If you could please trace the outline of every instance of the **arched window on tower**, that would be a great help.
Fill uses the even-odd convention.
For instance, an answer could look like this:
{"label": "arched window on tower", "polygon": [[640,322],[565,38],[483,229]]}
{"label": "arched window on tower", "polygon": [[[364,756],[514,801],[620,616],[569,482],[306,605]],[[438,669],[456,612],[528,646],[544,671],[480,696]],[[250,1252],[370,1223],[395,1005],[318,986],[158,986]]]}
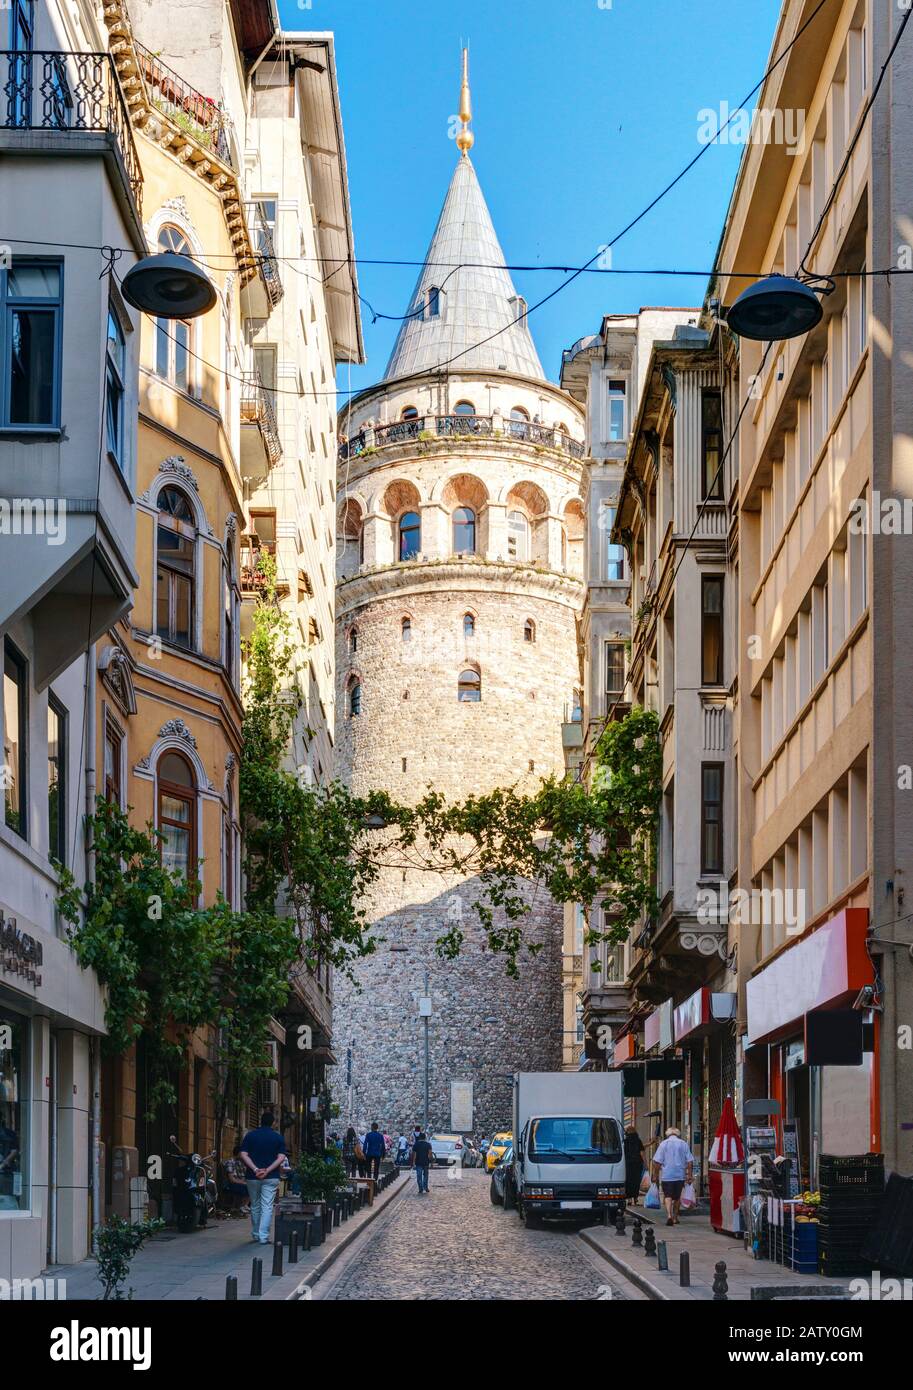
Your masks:
{"label": "arched window on tower", "polygon": [[464,615],[463,624],[463,630],[464,638],[468,640],[475,636],[476,628],[476,622],[475,617],[472,613],[468,612]]}
{"label": "arched window on tower", "polygon": [[181,489],[167,486],[158,495],[156,585],[156,633],[164,640],[186,647],[193,646],[193,623],[195,592],[195,573],[196,529],[194,513],[187,497]]}
{"label": "arched window on tower", "polygon": [[533,619],[527,619],[524,625],[524,641],[528,643],[535,643],[536,629]]}
{"label": "arched window on tower", "polygon": [[481,702],[481,677],[479,671],[469,668],[460,673],[458,684],[458,702]]}
{"label": "arched window on tower", "polygon": [[358,630],[356,626],[350,629],[348,637],[348,649],[350,654],[355,654],[358,649]]}
{"label": "arched window on tower", "polygon": [[508,558],[523,562],[529,560],[529,524],[526,517],[522,512],[515,510],[508,513]]}
{"label": "arched window on tower", "polygon": [[418,412],[416,407],[411,405],[404,408],[401,413],[401,419],[402,421],[418,419]]}
{"label": "arched window on tower", "polygon": [[403,643],[411,641],[412,633],[412,626],[411,619],[407,616],[402,619],[401,624],[401,635]]}
{"label": "arched window on tower", "polygon": [[431,286],[426,291],[425,295],[424,316],[426,320],[435,319],[440,317],[441,309],[441,291],[439,287],[435,286]]}
{"label": "arched window on tower", "polygon": [[419,514],[412,510],[403,514],[399,523],[399,560],[404,561],[414,558],[419,554],[421,547],[421,520]]}
{"label": "arched window on tower", "polygon": [[350,717],[356,717],[361,714],[362,704],[362,691],[361,682],[356,678],[351,681],[348,691],[348,712]]}
{"label": "arched window on tower", "polygon": [[178,873],[188,880],[194,876],[196,859],[196,788],[192,770],[186,759],[178,752],[166,752],[160,758],[157,767],[157,827],[160,837],[162,867],[170,872]]}
{"label": "arched window on tower", "polygon": [[461,400],[455,405],[453,413],[458,416],[474,416],[476,412],[474,404],[467,400]]}
{"label": "arched window on tower", "polygon": [[470,554],[475,553],[476,545],[476,515],[472,508],[466,507],[459,507],[453,512],[452,519],[453,541],[452,547],[455,554],[466,553]]}

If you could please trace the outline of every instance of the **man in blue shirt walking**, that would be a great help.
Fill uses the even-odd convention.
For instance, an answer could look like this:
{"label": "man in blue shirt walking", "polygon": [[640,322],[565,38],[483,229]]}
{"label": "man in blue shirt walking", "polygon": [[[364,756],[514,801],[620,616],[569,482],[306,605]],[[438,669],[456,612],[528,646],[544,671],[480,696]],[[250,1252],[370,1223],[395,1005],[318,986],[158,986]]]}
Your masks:
{"label": "man in blue shirt walking", "polygon": [[370,1130],[365,1137],[364,1150],[365,1156],[368,1161],[368,1175],[376,1180],[379,1176],[381,1158],[386,1154],[386,1145],[383,1135],[379,1130],[378,1122],[373,1122]]}
{"label": "man in blue shirt walking", "polygon": [[274,1117],[269,1111],[261,1115],[260,1126],[245,1135],[241,1145],[240,1158],[252,1175],[247,1181],[252,1227],[252,1239],[262,1244],[270,1243],[272,1213],[279,1186],[278,1170],[285,1164],[287,1146],[282,1136],[273,1129]]}

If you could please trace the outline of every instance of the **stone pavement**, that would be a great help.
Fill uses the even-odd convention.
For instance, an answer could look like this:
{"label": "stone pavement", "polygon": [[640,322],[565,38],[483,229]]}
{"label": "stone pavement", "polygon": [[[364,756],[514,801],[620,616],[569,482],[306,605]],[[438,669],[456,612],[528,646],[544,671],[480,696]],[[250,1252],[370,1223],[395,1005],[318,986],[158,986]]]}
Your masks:
{"label": "stone pavement", "polygon": [[[299,1288],[305,1280],[317,1279],[365,1227],[378,1218],[392,1202],[398,1201],[407,1186],[406,1173],[375,1198],[373,1206],[363,1208],[334,1230],[321,1245],[308,1252],[302,1251],[297,1265],[287,1267],[288,1244],[284,1247],[285,1273],[281,1276],[271,1276],[273,1246],[259,1246],[252,1241],[249,1217],[212,1222],[204,1231],[182,1235],[170,1229],[149,1241],[135,1257],[126,1286],[133,1289],[134,1300],[224,1300],[227,1275],[237,1275],[239,1301],[281,1301],[303,1296]],[[77,1264],[51,1266],[45,1272],[47,1278],[65,1279],[67,1300],[97,1300],[101,1292],[94,1258]],[[255,1255],[263,1259],[263,1293],[259,1299],[250,1299],[251,1262]]]}
{"label": "stone pavement", "polygon": [[490,1177],[481,1169],[463,1170],[459,1179],[449,1177],[450,1170],[433,1169],[429,1194],[420,1197],[413,1176],[407,1176],[408,1190],[313,1289],[315,1301],[350,1301],[643,1300],[644,1296],[610,1271],[607,1265],[581,1243],[575,1225],[549,1226],[539,1230],[526,1230],[515,1212],[506,1212],[489,1202]]}
{"label": "stone pavement", "polygon": [[[674,1301],[704,1301],[713,1299],[714,1265],[725,1260],[729,1300],[750,1300],[752,1288],[785,1288],[795,1299],[847,1293],[846,1282],[812,1274],[797,1274],[787,1267],[765,1260],[756,1260],[744,1248],[741,1238],[716,1233],[710,1225],[706,1212],[683,1212],[680,1226],[666,1227],[664,1215],[654,1220],[654,1214],[639,1207],[635,1213],[629,1208],[626,1214],[626,1234],[622,1237],[611,1227],[593,1226],[581,1232],[579,1238],[591,1248],[600,1252],[612,1266],[637,1284],[650,1298]],[[669,1272],[659,1272],[657,1258],[645,1256],[643,1247],[632,1246],[633,1214],[654,1227],[656,1241],[666,1241]],[[682,1288],[679,1282],[679,1256],[686,1249],[690,1257],[690,1287]]]}

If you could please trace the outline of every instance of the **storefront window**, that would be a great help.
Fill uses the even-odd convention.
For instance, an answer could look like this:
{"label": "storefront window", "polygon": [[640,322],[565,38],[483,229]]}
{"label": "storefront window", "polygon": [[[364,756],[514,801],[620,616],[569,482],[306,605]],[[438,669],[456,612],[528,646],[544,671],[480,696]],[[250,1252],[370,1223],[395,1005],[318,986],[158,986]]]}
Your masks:
{"label": "storefront window", "polygon": [[27,1127],[27,1022],[16,1015],[0,1010],[0,1213],[28,1209]]}

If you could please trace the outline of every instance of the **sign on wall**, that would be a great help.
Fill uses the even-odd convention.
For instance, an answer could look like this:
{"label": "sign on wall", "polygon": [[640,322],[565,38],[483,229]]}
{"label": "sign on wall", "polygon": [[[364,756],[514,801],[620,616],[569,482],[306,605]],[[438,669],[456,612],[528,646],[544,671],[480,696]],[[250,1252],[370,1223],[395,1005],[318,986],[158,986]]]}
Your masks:
{"label": "sign on wall", "polygon": [[467,1132],[473,1130],[473,1081],[451,1080],[451,1130],[456,1133]]}

